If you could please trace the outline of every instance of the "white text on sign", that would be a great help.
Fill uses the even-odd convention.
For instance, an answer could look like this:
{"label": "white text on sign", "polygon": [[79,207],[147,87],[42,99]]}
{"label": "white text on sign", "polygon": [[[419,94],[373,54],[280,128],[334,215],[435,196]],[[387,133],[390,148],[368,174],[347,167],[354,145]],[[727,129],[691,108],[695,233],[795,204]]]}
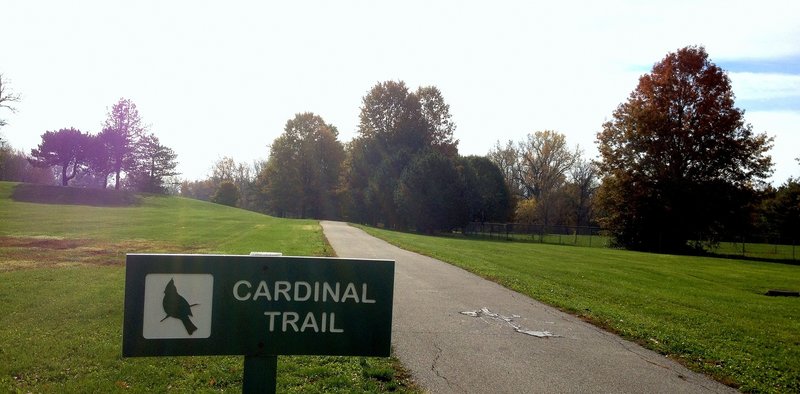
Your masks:
{"label": "white text on sign", "polygon": [[[232,291],[234,298],[238,301],[279,301],[283,300],[292,302],[343,303],[347,302],[368,304],[375,303],[374,299],[369,298],[367,284],[363,283],[360,287],[351,282],[344,284],[340,283],[295,281],[274,281],[271,287],[268,282],[262,280],[256,285],[246,280],[240,280],[234,284]],[[288,311],[267,311],[263,314],[269,318],[269,332],[279,330],[283,332],[293,331],[298,332],[312,331],[316,333],[341,333],[345,330],[336,327],[335,313],[317,313],[309,312],[301,319],[300,313]]]}

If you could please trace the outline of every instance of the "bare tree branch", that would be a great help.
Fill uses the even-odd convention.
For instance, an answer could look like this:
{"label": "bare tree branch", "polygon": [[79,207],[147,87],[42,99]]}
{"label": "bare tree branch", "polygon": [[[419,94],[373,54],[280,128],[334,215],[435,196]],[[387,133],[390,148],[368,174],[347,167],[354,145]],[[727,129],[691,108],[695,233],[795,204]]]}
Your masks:
{"label": "bare tree branch", "polygon": [[3,74],[0,74],[0,108],[6,108],[13,112],[17,110],[9,104],[20,101],[20,95],[12,93],[8,87],[8,83],[7,78],[4,82],[4,78]]}
{"label": "bare tree branch", "polygon": [[[6,108],[12,112],[16,112],[16,108],[13,107],[9,104],[20,101],[20,96],[10,91],[7,80],[4,82],[3,74],[0,74],[0,108]],[[0,118],[0,127],[4,126],[6,123],[5,119]]]}

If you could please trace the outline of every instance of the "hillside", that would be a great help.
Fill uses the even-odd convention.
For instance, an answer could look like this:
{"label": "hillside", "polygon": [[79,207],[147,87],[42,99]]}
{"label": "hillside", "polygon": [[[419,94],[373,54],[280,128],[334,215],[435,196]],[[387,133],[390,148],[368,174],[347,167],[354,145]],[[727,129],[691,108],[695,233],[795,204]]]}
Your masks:
{"label": "hillside", "polygon": [[[12,200],[18,184],[0,181],[0,224],[0,237],[41,237],[129,244],[134,250],[125,251],[216,253],[246,254],[252,251],[278,251],[288,255],[328,255],[321,229],[315,221],[290,220],[276,218],[234,208],[191,199],[153,195],[136,196],[132,204],[111,207],[95,205],[97,193],[111,194],[113,200],[113,192],[90,189],[52,187],[35,187],[39,193],[30,192],[31,185],[19,185],[29,194],[37,194],[38,201],[51,201],[56,203],[35,203]],[[90,205],[78,205],[81,199],[92,201]],[[61,204],[66,200],[71,202],[67,205]],[[118,193],[125,198],[128,194]]]}
{"label": "hillside", "polygon": [[[18,184],[0,181],[0,392],[107,392],[126,388],[138,392],[175,390],[184,392],[240,390],[243,357],[121,358],[121,352],[125,254],[134,252],[205,253],[246,254],[252,251],[278,251],[288,255],[310,255],[323,256],[332,254],[316,221],[281,219],[205,202],[181,198],[147,195],[134,196],[125,204],[106,204],[91,195],[96,190],[22,186],[27,194],[36,196],[36,203],[12,200]],[[407,390],[407,379],[395,376],[399,366],[395,360],[334,357],[279,357],[278,392],[334,392]],[[114,192],[107,192],[100,200],[122,201]]]}

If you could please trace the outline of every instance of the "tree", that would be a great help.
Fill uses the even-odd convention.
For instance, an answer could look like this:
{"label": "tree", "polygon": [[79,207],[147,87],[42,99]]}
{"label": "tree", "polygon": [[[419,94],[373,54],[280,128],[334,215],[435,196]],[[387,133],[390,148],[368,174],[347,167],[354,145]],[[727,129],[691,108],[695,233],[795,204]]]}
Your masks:
{"label": "tree", "polygon": [[[11,112],[15,112],[17,110],[12,105],[12,103],[20,102],[20,96],[12,92],[8,86],[8,80],[4,80],[4,76],[0,72],[0,109],[5,108]],[[4,119],[0,118],[0,127],[4,126],[7,124]]]}
{"label": "tree", "polygon": [[465,196],[468,209],[468,220],[484,222],[505,222],[510,218],[513,207],[513,201],[500,168],[488,158],[476,156],[468,156],[459,159],[460,168],[465,184]]}
{"label": "tree", "polygon": [[210,178],[205,180],[191,181],[182,181],[180,187],[180,196],[206,201],[211,201],[217,189],[212,182]]}
{"label": "tree", "polygon": [[416,152],[430,145],[432,138],[422,114],[420,102],[416,95],[409,91],[404,82],[387,81],[376,85],[362,100],[362,105],[360,113],[359,136],[378,140],[384,148],[401,149],[411,150]]}
{"label": "tree", "polygon": [[326,123],[320,116],[309,112],[296,115],[286,123],[283,134],[276,139],[271,146],[269,159],[260,177],[270,212],[279,216],[290,216],[306,218],[334,218],[339,216],[338,211],[337,192],[344,159],[344,148],[338,140],[338,131],[335,126]]}
{"label": "tree", "polygon": [[6,146],[2,156],[0,156],[0,181],[6,181],[30,183],[45,184],[49,185],[58,184],[51,167],[46,168],[36,167],[32,165],[27,154],[20,150],[14,150]]}
{"label": "tree", "polygon": [[220,185],[212,199],[212,202],[219,204],[235,207],[240,197],[239,190],[233,182],[229,181],[223,181]]}
{"label": "tree", "polygon": [[163,194],[167,192],[166,183],[170,177],[174,177],[179,174],[176,170],[177,164],[177,155],[172,149],[161,144],[158,138],[151,134],[146,134],[141,137],[134,152],[133,163],[130,167],[129,172],[130,183],[134,189],[143,192]]}
{"label": "tree", "polygon": [[441,93],[434,87],[421,88],[415,93],[410,91],[402,81],[387,81],[374,86],[362,100],[358,135],[348,147],[348,164],[344,183],[347,195],[346,213],[351,220],[394,226],[401,222],[396,203],[395,194],[401,174],[416,157],[429,149],[435,149],[447,157],[457,158],[457,144],[452,135],[455,127]]}
{"label": "tree", "polygon": [[137,164],[134,158],[136,146],[145,133],[146,128],[141,119],[136,105],[129,99],[122,98],[109,110],[102,132],[106,134],[105,143],[109,152],[111,171],[115,176],[115,189],[120,189],[121,174],[133,168]]}
{"label": "tree", "polygon": [[528,198],[530,199],[525,199],[518,202],[515,209],[514,216],[516,222],[530,225],[536,223],[538,218],[538,210],[537,203],[535,198]]}
{"label": "tree", "polygon": [[66,128],[56,131],[46,131],[42,136],[42,141],[37,148],[31,150],[31,164],[37,167],[47,167],[60,166],[61,182],[62,186],[67,186],[69,181],[77,175],[80,169],[87,164],[86,155],[86,148],[88,144],[88,136],[79,130],[72,128]]}
{"label": "tree", "polygon": [[294,164],[297,160],[297,153],[290,138],[285,136],[281,136],[272,142],[267,163],[257,177],[256,182],[262,193],[267,213],[280,217],[295,217],[300,215],[298,204],[302,191],[298,166]]}
{"label": "tree", "polygon": [[423,119],[429,128],[430,142],[432,146],[446,156],[451,157],[456,157],[458,153],[457,145],[458,141],[453,136],[456,126],[449,111],[449,105],[445,102],[440,90],[436,86],[418,87],[416,96],[419,101],[421,114]]}
{"label": "tree", "polygon": [[109,130],[105,130],[96,135],[89,135],[85,150],[87,161],[89,175],[85,181],[92,183],[99,183],[99,186],[104,189],[107,187],[109,175],[114,172],[112,162],[111,151],[112,141],[115,137]]}
{"label": "tree", "polygon": [[416,156],[412,163],[406,167],[399,180],[395,195],[396,204],[402,219],[399,223],[404,227],[409,226],[421,232],[431,233],[435,231],[446,230],[461,227],[468,221],[468,208],[465,196],[465,187],[463,179],[452,159],[435,149],[431,149],[421,154]]}
{"label": "tree", "polygon": [[[239,207],[244,209],[255,210],[256,206],[254,187],[255,174],[257,174],[253,169],[254,167],[240,162],[236,167],[236,171],[234,177],[235,183],[240,192]],[[257,167],[258,162],[255,163]]]}
{"label": "tree", "polygon": [[211,174],[209,178],[203,181],[185,182],[181,185],[181,193],[198,199],[209,200],[213,195],[214,191],[218,189],[221,183],[226,181],[233,182],[238,188],[240,196],[237,206],[244,209],[267,211],[263,201],[258,201],[260,194],[258,188],[265,185],[257,185],[258,176],[263,168],[264,161],[255,161],[252,166],[245,163],[238,163],[231,157],[226,156],[216,160],[211,168]]}
{"label": "tree", "polygon": [[[15,107],[11,107],[11,103],[20,102],[20,96],[10,91],[7,80],[4,83],[3,74],[0,74],[0,109],[5,108],[12,112],[16,111]],[[3,171],[3,164],[7,155],[9,154],[10,149],[6,147],[6,143],[0,134],[0,171]],[[6,121],[0,117],[0,127],[6,126]]]}
{"label": "tree", "polygon": [[565,193],[568,199],[568,204],[571,218],[569,218],[572,225],[577,226],[590,226],[593,219],[593,208],[596,191],[599,185],[596,165],[590,161],[586,160],[579,157],[569,172],[569,180],[567,184]]}
{"label": "tree", "polygon": [[556,211],[555,206],[561,202],[557,195],[566,182],[568,172],[573,165],[580,156],[579,150],[571,151],[566,142],[566,138],[563,134],[549,130],[545,130],[526,135],[526,140],[520,142],[517,148],[516,182],[520,185],[523,198],[535,198],[539,217],[545,225],[552,224],[551,217],[558,216]]}
{"label": "tree", "polygon": [[525,197],[535,197],[540,200],[546,195],[563,185],[566,179],[566,174],[579,156],[579,153],[570,151],[566,143],[566,139],[563,134],[548,130],[527,134],[527,139],[518,144],[517,180],[520,184]]}
{"label": "tree", "polygon": [[523,195],[522,187],[519,183],[516,172],[517,168],[518,155],[515,142],[512,140],[507,141],[505,146],[501,145],[499,139],[495,145],[488,151],[487,158],[493,162],[500,170],[510,191],[514,197]]}
{"label": "tree", "polygon": [[234,159],[230,157],[226,156],[219,159],[213,164],[212,169],[211,179],[214,184],[218,186],[224,181],[228,181],[233,182],[235,178],[236,170],[236,163]]}
{"label": "tree", "polygon": [[637,249],[669,251],[686,250],[688,240],[719,235],[746,220],[748,203],[753,200],[753,191],[771,172],[771,158],[765,153],[770,149],[772,139],[763,134],[754,134],[750,125],[745,123],[742,110],[734,106],[734,97],[727,73],[710,61],[704,48],[690,46],[669,54],[654,66],[651,72],[641,77],[637,86],[626,102],[620,104],[597,137],[601,159],[597,166],[604,177],[599,199],[608,216],[604,219],[620,245]]}
{"label": "tree", "polygon": [[800,240],[800,180],[791,178],[785,184],[780,186],[772,197],[767,199],[764,203],[765,207],[765,218],[767,222],[767,228],[774,234],[779,235],[782,243],[787,243],[791,244]]}
{"label": "tree", "polygon": [[2,174],[4,173],[6,162],[6,157],[10,154],[12,150],[2,138],[2,135],[0,135],[0,179],[2,179]]}

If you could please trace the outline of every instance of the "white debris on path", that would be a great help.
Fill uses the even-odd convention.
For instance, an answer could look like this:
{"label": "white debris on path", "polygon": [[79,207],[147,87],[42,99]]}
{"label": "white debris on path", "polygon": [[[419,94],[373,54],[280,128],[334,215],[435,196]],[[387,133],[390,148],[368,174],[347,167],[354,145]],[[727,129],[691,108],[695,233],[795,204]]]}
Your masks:
{"label": "white debris on path", "polygon": [[482,319],[487,318],[492,320],[505,322],[517,332],[541,338],[560,337],[548,331],[537,331],[525,329],[516,323],[513,319],[522,317],[518,315],[505,316],[492,312],[486,307],[479,310],[471,311],[462,311],[461,314],[473,317],[478,317]]}

